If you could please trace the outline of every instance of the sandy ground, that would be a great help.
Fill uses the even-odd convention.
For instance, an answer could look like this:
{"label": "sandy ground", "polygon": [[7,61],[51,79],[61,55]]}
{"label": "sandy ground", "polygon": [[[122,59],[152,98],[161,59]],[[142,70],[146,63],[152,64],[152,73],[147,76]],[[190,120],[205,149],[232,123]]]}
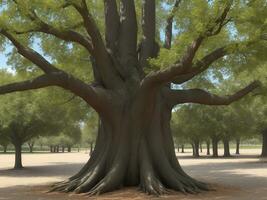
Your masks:
{"label": "sandy ground", "polygon": [[192,159],[190,151],[184,154],[177,153],[180,163],[186,172],[195,178],[212,184],[216,191],[206,192],[196,195],[184,195],[180,193],[174,193],[171,195],[160,197],[148,196],[137,191],[137,188],[128,188],[96,197],[59,193],[47,193],[50,184],[59,181],[63,180],[77,172],[88,159],[88,154],[83,152],[77,153],[52,154],[48,153],[23,154],[23,163],[26,169],[20,170],[12,170],[14,155],[10,154],[0,154],[0,200],[65,200],[76,199],[74,200],[91,199],[123,200],[132,199],[130,200],[156,199],[168,199],[172,200],[177,199],[186,200],[197,199],[206,200],[210,199],[215,200],[267,200],[267,160],[263,160],[255,156],[260,153],[260,149],[252,149],[248,150],[241,150],[241,156],[234,156],[231,158],[212,158],[204,157],[197,159]]}

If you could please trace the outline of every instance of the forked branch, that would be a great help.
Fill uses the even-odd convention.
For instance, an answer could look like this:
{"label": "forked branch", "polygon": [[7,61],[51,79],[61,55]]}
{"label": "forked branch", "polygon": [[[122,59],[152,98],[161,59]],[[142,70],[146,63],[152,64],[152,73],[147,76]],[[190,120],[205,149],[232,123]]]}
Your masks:
{"label": "forked branch", "polygon": [[28,47],[26,47],[15,38],[12,34],[7,31],[3,29],[0,29],[0,33],[10,40],[17,49],[19,54],[20,54],[29,60],[36,65],[42,70],[46,73],[58,72],[58,69],[50,63],[41,55],[39,53]]}
{"label": "forked branch", "polygon": [[201,89],[197,89],[179,90],[172,90],[168,96],[169,96],[172,107],[178,104],[189,103],[195,103],[207,105],[228,105],[240,99],[261,85],[259,81],[254,81],[247,86],[242,89],[231,95],[224,96],[220,96],[213,94]]}

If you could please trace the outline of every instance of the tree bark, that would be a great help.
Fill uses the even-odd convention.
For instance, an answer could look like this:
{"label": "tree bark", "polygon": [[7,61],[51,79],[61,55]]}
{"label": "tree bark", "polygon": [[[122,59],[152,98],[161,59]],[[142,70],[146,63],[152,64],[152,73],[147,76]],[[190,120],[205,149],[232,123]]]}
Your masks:
{"label": "tree bark", "polygon": [[223,139],[224,151],[224,157],[230,157],[231,156],[230,152],[229,139],[225,138]]}
{"label": "tree bark", "polygon": [[202,143],[198,144],[200,145],[200,151],[202,154],[203,149],[202,148]]}
{"label": "tree bark", "polygon": [[218,157],[218,145],[219,139],[216,137],[212,137],[212,143],[213,157]]}
{"label": "tree bark", "polygon": [[[74,191],[77,193],[89,192],[89,194],[96,194],[111,191],[122,186],[135,186],[139,185],[143,191],[152,194],[166,194],[167,188],[177,190],[184,192],[192,192],[197,188],[197,190],[208,190],[207,185],[191,178],[182,170],[175,155],[174,144],[170,128],[171,112],[171,108],[164,103],[162,97],[159,96],[151,115],[152,118],[148,121],[146,117],[143,117],[144,121],[135,116],[143,113],[138,104],[124,109],[130,112],[118,112],[113,115],[114,124],[112,125],[105,119],[100,117],[101,121],[99,125],[99,129],[95,147],[88,162],[79,173],[62,183],[55,185],[54,190],[65,191]],[[144,124],[147,128],[143,129]],[[146,110],[149,111],[149,106]]]}
{"label": "tree bark", "polygon": [[262,151],[261,156],[263,157],[267,157],[267,129],[265,129],[262,133]]}
{"label": "tree bark", "polygon": [[65,151],[65,146],[62,146],[62,153],[66,152]]}
{"label": "tree bark", "polygon": [[239,155],[240,153],[240,138],[236,139],[236,154]]}
{"label": "tree bark", "polygon": [[20,143],[16,143],[14,144],[15,150],[15,162],[14,169],[21,169],[23,168],[22,161],[22,148],[21,150],[22,144]]}
{"label": "tree bark", "polygon": [[71,152],[71,146],[68,146],[68,152]]}

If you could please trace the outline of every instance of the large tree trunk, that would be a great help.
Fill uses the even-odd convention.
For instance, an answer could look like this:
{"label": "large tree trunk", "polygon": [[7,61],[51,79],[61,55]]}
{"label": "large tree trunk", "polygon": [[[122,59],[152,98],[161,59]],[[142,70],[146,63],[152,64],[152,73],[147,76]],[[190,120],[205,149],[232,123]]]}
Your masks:
{"label": "large tree trunk", "polygon": [[218,145],[219,139],[216,137],[212,137],[211,140],[212,138],[212,143],[213,157],[218,157]]}
{"label": "large tree trunk", "polygon": [[236,141],[236,154],[239,155],[240,153],[240,138],[237,138]]}
{"label": "large tree trunk", "polygon": [[14,169],[21,169],[23,168],[22,163],[22,144],[20,143],[16,143],[14,144],[15,150],[15,162]]}
{"label": "large tree trunk", "polygon": [[265,129],[262,133],[262,151],[261,156],[263,157],[267,157],[267,129]]}
{"label": "large tree trunk", "polygon": [[223,140],[224,150],[224,155],[222,156],[226,157],[230,157],[231,156],[230,152],[229,139],[228,138],[224,138]]}
{"label": "large tree trunk", "polygon": [[[201,190],[208,190],[207,185],[193,179],[184,172],[179,164],[175,153],[174,144],[170,129],[171,109],[164,104],[159,100],[155,106],[151,120],[147,121],[146,119],[141,120],[135,115],[140,111],[136,107],[122,109],[129,112],[123,112],[119,114],[113,113],[113,123],[111,123],[104,118],[101,118],[98,134],[94,150],[89,160],[79,173],[70,178],[66,181],[55,185],[53,190],[66,191],[74,191],[78,193],[88,192],[91,194],[101,193],[114,190],[123,186],[138,186],[144,191],[151,194],[161,194],[166,193],[167,188],[190,193]],[[146,129],[142,129],[142,125],[146,125],[147,123],[151,124]]]}
{"label": "large tree trunk", "polygon": [[69,149],[66,151],[71,152],[71,146],[66,147]]}

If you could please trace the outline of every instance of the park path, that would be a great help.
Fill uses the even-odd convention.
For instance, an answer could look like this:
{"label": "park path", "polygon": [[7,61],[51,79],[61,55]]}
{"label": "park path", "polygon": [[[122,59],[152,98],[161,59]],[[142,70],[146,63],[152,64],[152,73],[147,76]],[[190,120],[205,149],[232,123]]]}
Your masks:
{"label": "park path", "polygon": [[[247,156],[228,158],[221,158],[217,159],[207,158],[191,159],[191,153],[178,154],[180,163],[186,172],[192,176],[203,181],[212,183],[216,191],[206,192],[196,195],[185,195],[178,193],[168,196],[164,196],[159,198],[145,195],[136,191],[136,188],[129,188],[118,191],[97,197],[91,199],[125,200],[129,199],[133,200],[154,199],[166,199],[170,200],[175,199],[188,200],[195,199],[206,200],[210,199],[219,200],[267,200],[267,161],[255,157],[261,151],[258,149],[242,150],[241,152]],[[51,200],[55,199],[62,200],[69,200],[73,199],[77,200],[89,198],[79,195],[56,193],[46,193],[51,183],[63,180],[78,171],[88,158],[88,154],[84,152],[76,153],[55,154],[45,153],[23,154],[23,162],[26,168],[22,170],[11,170],[14,156],[12,154],[0,155],[0,200]]]}

